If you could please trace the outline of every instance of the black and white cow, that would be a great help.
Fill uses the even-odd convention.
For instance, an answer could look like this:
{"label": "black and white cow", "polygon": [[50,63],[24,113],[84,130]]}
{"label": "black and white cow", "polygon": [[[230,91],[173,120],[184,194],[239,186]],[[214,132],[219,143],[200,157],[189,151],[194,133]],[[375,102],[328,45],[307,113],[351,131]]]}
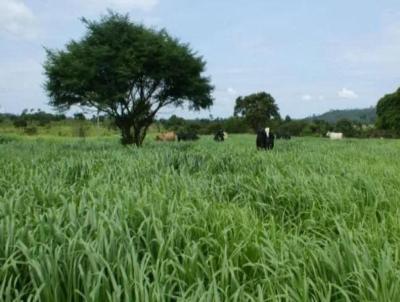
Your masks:
{"label": "black and white cow", "polygon": [[266,129],[261,129],[257,131],[256,145],[258,150],[272,150],[274,147],[274,142],[275,138],[274,134],[270,131],[270,128],[264,128]]}
{"label": "black and white cow", "polygon": [[214,136],[214,140],[218,142],[222,142],[226,140],[228,138],[228,134],[221,129],[217,131]]}

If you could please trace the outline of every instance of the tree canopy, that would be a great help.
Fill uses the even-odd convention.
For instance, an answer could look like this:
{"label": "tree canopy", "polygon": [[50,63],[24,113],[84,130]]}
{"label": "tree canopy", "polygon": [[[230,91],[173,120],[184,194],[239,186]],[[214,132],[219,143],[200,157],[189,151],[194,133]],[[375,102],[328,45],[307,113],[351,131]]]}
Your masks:
{"label": "tree canopy", "polygon": [[50,98],[50,104],[60,109],[68,109],[73,105],[92,107],[113,117],[117,126],[121,131],[123,144],[132,144],[141,145],[145,137],[148,128],[161,108],[168,106],[180,106],[186,103],[191,110],[198,110],[210,107],[214,103],[211,94],[213,88],[208,77],[202,76],[207,63],[186,44],[181,43],[176,39],[172,37],[164,30],[157,31],[131,22],[128,16],[111,12],[97,21],[90,21],[82,19],[87,29],[86,35],[79,41],[72,41],[67,44],[65,50],[47,50],[47,60],[44,65],[47,81],[45,86]]}
{"label": "tree canopy", "polygon": [[240,116],[244,117],[249,126],[255,131],[264,126],[272,119],[280,119],[279,110],[278,106],[275,101],[273,97],[269,94],[265,92],[260,92],[244,97],[239,97],[236,99],[236,103],[234,111],[234,116]]}
{"label": "tree canopy", "polygon": [[376,124],[378,129],[389,130],[394,131],[399,134],[400,132],[400,87],[395,93],[385,95],[378,103],[377,108],[377,120]]}

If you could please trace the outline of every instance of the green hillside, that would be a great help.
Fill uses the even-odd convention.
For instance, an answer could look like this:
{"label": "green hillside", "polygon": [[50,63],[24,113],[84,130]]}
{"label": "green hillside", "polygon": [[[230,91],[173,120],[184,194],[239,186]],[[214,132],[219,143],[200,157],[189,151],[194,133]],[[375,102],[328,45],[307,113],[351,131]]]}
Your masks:
{"label": "green hillside", "polygon": [[375,107],[369,107],[371,108],[361,109],[338,110],[332,110],[323,114],[317,116],[315,115],[306,119],[318,119],[326,121],[332,123],[334,123],[341,119],[348,119],[352,121],[364,123],[369,124],[375,123],[376,117],[376,111]]}

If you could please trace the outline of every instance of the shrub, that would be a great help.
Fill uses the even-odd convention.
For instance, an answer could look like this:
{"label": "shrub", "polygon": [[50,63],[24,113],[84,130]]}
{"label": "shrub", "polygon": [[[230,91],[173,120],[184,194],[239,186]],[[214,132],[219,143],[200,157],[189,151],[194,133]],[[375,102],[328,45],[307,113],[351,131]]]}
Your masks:
{"label": "shrub", "polygon": [[33,126],[29,126],[31,127],[26,127],[24,130],[25,134],[30,135],[36,135],[38,132],[37,128]]}
{"label": "shrub", "polygon": [[13,123],[13,125],[17,128],[23,128],[27,127],[28,124],[26,120],[22,118],[20,118],[16,119]]}

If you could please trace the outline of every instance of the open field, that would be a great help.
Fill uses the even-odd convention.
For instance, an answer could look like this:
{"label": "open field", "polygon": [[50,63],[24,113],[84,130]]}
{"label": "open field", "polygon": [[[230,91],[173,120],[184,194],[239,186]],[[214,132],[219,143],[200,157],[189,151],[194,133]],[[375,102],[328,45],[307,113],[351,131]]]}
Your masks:
{"label": "open field", "polygon": [[142,149],[123,148],[116,139],[34,139],[0,140],[0,301],[8,301],[234,301],[400,301],[400,140],[357,140],[331,141],[324,139],[295,139],[291,141],[277,141],[275,150],[269,153],[256,151],[254,136],[238,135],[221,144],[214,143],[210,137],[203,137],[199,142],[162,144],[148,141]]}

